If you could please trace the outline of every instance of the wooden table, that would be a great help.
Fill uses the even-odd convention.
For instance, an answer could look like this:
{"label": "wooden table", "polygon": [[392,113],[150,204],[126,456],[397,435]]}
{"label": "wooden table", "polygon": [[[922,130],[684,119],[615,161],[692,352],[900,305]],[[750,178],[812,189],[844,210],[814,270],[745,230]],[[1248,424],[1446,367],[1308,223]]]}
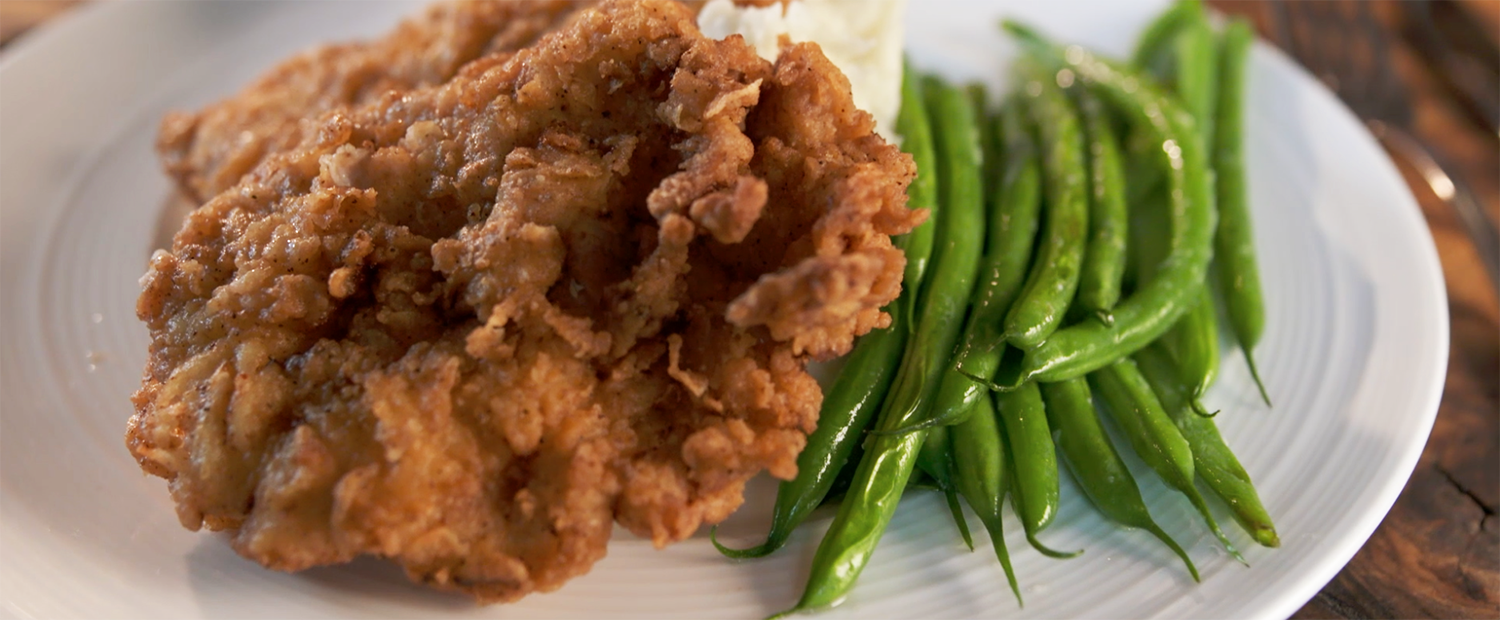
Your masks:
{"label": "wooden table", "polygon": [[[1403,170],[1431,228],[1443,267],[1450,309],[1451,333],[1447,380],[1434,429],[1422,456],[1398,501],[1372,537],[1335,579],[1293,616],[1297,618],[1385,618],[1389,617],[1500,618],[1500,524],[1495,517],[1500,501],[1500,306],[1475,249],[1457,217],[1400,158],[1393,158]],[[1395,69],[1406,85],[1415,108],[1415,134],[1447,160],[1458,163],[1456,172],[1470,183],[1492,218],[1500,219],[1500,138],[1471,121],[1440,86],[1432,71],[1401,35],[1400,7],[1382,1],[1373,7],[1392,38]],[[1209,0],[1222,13],[1243,15],[1255,21],[1264,39],[1275,40],[1264,2]],[[1496,40],[1500,42],[1500,3],[1489,0],[1462,3]]]}
{"label": "wooden table", "polygon": [[[1294,618],[1378,618],[1395,617],[1500,618],[1500,524],[1495,517],[1500,501],[1500,304],[1475,250],[1455,214],[1405,165],[1401,166],[1431,228],[1445,273],[1452,328],[1447,380],[1436,423],[1419,464],[1391,512],[1357,556]],[[1393,35],[1395,67],[1408,86],[1416,109],[1416,134],[1450,161],[1461,163],[1455,173],[1467,178],[1494,219],[1500,220],[1500,138],[1468,120],[1405,41]],[[30,27],[65,11],[72,2],[10,0],[0,5],[0,47]],[[1222,13],[1247,15],[1263,26],[1268,23],[1262,1],[1209,0]],[[1500,41],[1500,1],[1476,0],[1464,3]],[[1400,24],[1388,1],[1376,11],[1393,34]]]}

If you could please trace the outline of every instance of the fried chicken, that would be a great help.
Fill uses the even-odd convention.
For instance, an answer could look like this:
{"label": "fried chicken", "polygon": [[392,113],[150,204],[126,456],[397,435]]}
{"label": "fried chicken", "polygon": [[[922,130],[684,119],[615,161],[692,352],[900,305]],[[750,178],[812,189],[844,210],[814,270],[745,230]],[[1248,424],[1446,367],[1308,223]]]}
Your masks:
{"label": "fried chicken", "polygon": [[170,249],[153,256],[137,308],[153,339],[125,442],[145,472],[166,478],[183,526],[228,531],[235,551],[270,568],[293,571],[371,554],[398,562],[414,580],[494,603],[557,588],[602,557],[614,520],[661,547],[723,519],[741,503],[745,481],[763,471],[788,479],[818,413],[822,394],[804,364],[847,352],[855,337],[890,321],[879,309],[898,295],[904,260],[888,236],[909,231],[923,216],[905,207],[905,188],[916,172],[909,158],[874,134],[872,118],[852,105],[847,80],[812,44],[791,45],[772,65],[736,36],[718,42],[700,35],[687,8],[666,0],[614,0],[580,13],[530,48],[471,61],[446,83],[383,95],[368,105],[334,109],[307,125],[299,144],[268,155],[235,185],[192,212]]}
{"label": "fried chicken", "polygon": [[235,96],[194,113],[169,113],[158,132],[157,148],[167,172],[177,180],[180,190],[198,205],[233,185],[269,155],[293,147],[314,127],[303,125],[327,111],[372,102],[390,92],[403,92],[448,81],[468,62],[487,55],[518,50],[558,27],[576,11],[594,3],[590,0],[445,0],[406,20],[385,37],[372,41],[329,45],[302,53],[281,63]]}
{"label": "fried chicken", "polygon": [[[177,112],[166,115],[158,132],[157,149],[165,170],[176,179],[181,193],[196,205],[227,189],[269,155],[297,145],[308,128],[303,125],[328,111],[369,103],[386,94],[440,84],[452,78],[464,64],[487,55],[514,52],[560,26],[576,12],[594,4],[598,0],[442,0],[404,22],[385,37],[372,41],[342,43],[313,49],[282,62],[238,94],[196,112]],[[691,0],[683,4],[697,11],[704,0]],[[738,4],[760,4],[763,0],[734,0]]]}

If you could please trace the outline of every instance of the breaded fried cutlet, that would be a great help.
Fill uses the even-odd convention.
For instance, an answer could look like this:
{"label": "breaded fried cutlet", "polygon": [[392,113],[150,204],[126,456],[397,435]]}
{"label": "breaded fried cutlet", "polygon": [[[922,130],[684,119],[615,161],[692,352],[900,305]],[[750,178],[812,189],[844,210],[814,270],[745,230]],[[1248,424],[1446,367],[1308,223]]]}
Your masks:
{"label": "breaded fried cutlet", "polygon": [[741,503],[744,483],[762,471],[789,479],[823,397],[805,364],[847,352],[855,337],[890,321],[879,309],[898,294],[905,258],[890,242],[923,217],[906,207],[905,188],[916,173],[909,158],[874,133],[872,117],[853,106],[845,77],[811,43],[787,47],[773,65],[735,36],[721,41],[701,36],[689,9],[668,0],[614,0],[578,13],[532,46],[467,62],[451,79],[324,112],[286,149],[264,148],[256,163],[193,211],[169,249],[153,256],[136,310],[151,332],[150,354],[127,433],[126,444],[146,472],[166,479],[183,526],[228,532],[235,551],[273,569],[293,571],[373,554],[400,564],[414,580],[495,603],[557,588],[602,558],[614,521],[661,547],[723,519]]}
{"label": "breaded fried cutlet", "polygon": [[[326,45],[286,59],[237,94],[195,112],[174,112],[165,117],[158,132],[157,149],[165,170],[175,179],[184,198],[197,205],[228,188],[270,154],[295,146],[308,128],[304,125],[328,111],[369,103],[387,94],[440,84],[452,78],[463,65],[488,55],[513,53],[563,25],[574,14],[599,0],[440,0],[379,39]],[[702,7],[702,0],[684,2],[694,12]],[[754,0],[735,0],[749,5]]]}

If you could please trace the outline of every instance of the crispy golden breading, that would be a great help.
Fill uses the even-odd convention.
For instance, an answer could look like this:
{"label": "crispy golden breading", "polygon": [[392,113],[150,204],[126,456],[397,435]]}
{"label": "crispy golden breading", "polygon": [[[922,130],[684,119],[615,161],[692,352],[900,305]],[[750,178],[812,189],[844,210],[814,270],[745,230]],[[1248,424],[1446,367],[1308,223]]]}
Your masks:
{"label": "crispy golden breading", "polygon": [[126,443],[145,471],[167,479],[183,525],[229,531],[236,551],[273,569],[296,570],[372,554],[400,563],[413,579],[493,603],[556,588],[603,556],[613,520],[663,546],[725,517],[741,503],[744,483],[763,469],[787,479],[817,415],[822,394],[804,364],[846,352],[856,336],[889,321],[878,309],[896,297],[905,260],[888,237],[909,230],[922,216],[905,208],[905,188],[915,173],[910,159],[873,133],[873,119],[853,106],[845,77],[812,45],[794,45],[772,66],[736,37],[719,42],[701,36],[684,6],[663,0],[619,1],[586,11],[530,48],[476,60],[445,85],[386,95],[373,104],[324,114],[298,146],[269,156],[237,185],[193,211],[169,250],[153,257],[137,307],[153,338]]}
{"label": "crispy golden breading", "polygon": [[463,65],[481,56],[519,50],[562,24],[573,12],[594,3],[590,0],[444,0],[405,21],[385,37],[376,40],[324,46],[287,59],[233,97],[194,113],[171,113],[163,120],[156,146],[166,169],[189,199],[199,204],[233,185],[270,154],[295,146],[312,127],[304,125],[327,111],[372,102],[388,93],[440,84],[452,78]]}
{"label": "crispy golden breading", "polygon": [[[322,46],[284,61],[236,95],[194,113],[178,112],[166,115],[159,130],[156,145],[166,171],[175,178],[185,198],[197,205],[230,187],[268,155],[292,147],[301,141],[306,123],[329,111],[371,102],[384,95],[442,83],[453,77],[462,65],[488,54],[514,52],[562,25],[573,14],[599,0],[441,0],[379,40]],[[758,6],[782,0],[734,0],[741,6]],[[706,0],[686,0],[684,4],[697,12]]]}

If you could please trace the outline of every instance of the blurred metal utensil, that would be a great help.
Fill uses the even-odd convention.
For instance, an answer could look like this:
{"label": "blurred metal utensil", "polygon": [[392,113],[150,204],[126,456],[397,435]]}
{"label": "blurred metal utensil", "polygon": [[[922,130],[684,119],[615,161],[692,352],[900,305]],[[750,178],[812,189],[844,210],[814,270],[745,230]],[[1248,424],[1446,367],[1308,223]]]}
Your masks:
{"label": "blurred metal utensil", "polygon": [[1385,32],[1370,10],[1367,2],[1356,0],[1352,2],[1313,1],[1271,2],[1277,37],[1287,51],[1334,91],[1360,117],[1387,148],[1413,166],[1437,196],[1455,210],[1479,253],[1493,286],[1500,292],[1500,231],[1483,210],[1467,185],[1436,157],[1431,149],[1412,135],[1412,106],[1396,73]]}

